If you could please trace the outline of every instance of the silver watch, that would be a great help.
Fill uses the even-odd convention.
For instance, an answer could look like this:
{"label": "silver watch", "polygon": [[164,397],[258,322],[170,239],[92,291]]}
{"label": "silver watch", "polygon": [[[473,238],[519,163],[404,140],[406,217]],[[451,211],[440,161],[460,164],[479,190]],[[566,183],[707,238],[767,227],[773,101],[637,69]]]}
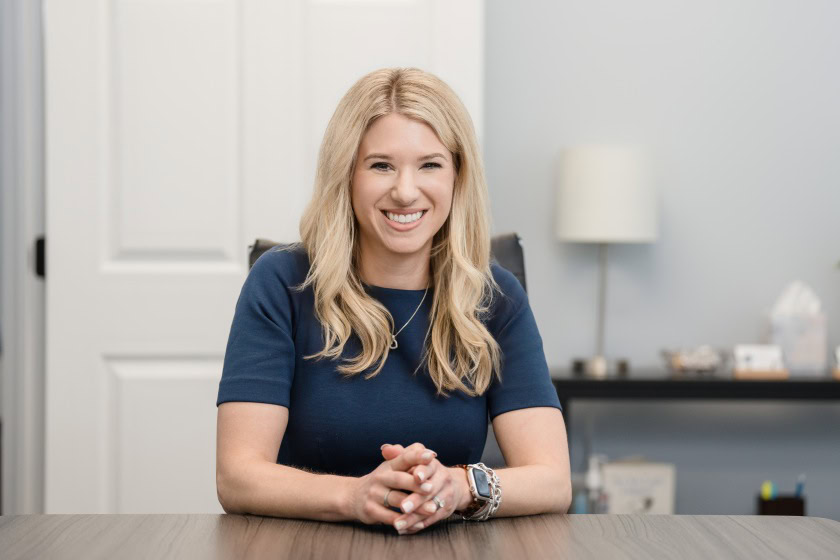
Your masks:
{"label": "silver watch", "polygon": [[491,469],[482,463],[463,465],[467,472],[467,477],[471,493],[473,497],[473,504],[461,513],[463,519],[470,520],[485,520],[496,512],[501,502],[501,487],[499,478]]}

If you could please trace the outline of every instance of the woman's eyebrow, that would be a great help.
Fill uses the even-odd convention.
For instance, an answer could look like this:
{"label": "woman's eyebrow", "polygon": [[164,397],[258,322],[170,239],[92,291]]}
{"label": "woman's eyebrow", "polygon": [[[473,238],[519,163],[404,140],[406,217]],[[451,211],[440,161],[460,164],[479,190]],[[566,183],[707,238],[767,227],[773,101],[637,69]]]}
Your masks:
{"label": "woman's eyebrow", "polygon": [[392,157],[386,154],[377,153],[373,153],[369,155],[362,161],[366,161],[370,159],[383,159],[390,160],[391,158]]}
{"label": "woman's eyebrow", "polygon": [[433,153],[419,158],[420,162],[421,161],[432,159],[436,157],[442,158],[442,159],[446,160],[446,158],[443,154],[437,153]]}
{"label": "woman's eyebrow", "polygon": [[[366,161],[370,159],[380,159],[391,160],[392,158],[390,155],[381,153],[374,153],[365,157],[363,161]],[[446,157],[442,154],[438,153],[433,153],[428,155],[418,158],[418,161],[423,161],[433,159],[438,156],[446,161]]]}

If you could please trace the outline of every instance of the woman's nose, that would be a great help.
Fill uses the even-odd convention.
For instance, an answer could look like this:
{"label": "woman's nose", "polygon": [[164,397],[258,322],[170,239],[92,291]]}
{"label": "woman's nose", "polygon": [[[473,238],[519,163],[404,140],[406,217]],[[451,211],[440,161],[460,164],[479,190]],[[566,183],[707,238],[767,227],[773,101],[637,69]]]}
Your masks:
{"label": "woman's nose", "polygon": [[391,190],[391,197],[397,202],[403,205],[409,205],[418,198],[419,190],[417,187],[415,178],[411,172],[401,172],[398,177],[397,181]]}

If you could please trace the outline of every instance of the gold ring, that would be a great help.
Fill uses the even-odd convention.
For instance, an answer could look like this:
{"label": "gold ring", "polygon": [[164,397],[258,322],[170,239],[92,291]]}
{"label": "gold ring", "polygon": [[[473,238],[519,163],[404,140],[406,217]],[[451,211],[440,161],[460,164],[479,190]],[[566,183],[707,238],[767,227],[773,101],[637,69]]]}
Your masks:
{"label": "gold ring", "polygon": [[388,498],[390,493],[391,493],[392,489],[388,489],[384,497],[383,503],[386,508],[390,508],[391,507],[388,502]]}

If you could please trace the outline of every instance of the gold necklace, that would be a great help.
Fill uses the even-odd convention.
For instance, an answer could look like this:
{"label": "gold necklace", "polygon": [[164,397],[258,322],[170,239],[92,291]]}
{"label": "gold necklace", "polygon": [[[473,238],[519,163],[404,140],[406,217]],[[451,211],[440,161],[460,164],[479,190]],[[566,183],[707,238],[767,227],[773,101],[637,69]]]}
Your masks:
{"label": "gold necklace", "polygon": [[423,297],[420,303],[412,315],[409,319],[403,326],[400,330],[395,333],[391,334],[392,342],[391,340],[390,349],[398,349],[398,343],[396,337],[410,322],[419,310],[426,296],[428,289],[428,285],[424,292]]}

